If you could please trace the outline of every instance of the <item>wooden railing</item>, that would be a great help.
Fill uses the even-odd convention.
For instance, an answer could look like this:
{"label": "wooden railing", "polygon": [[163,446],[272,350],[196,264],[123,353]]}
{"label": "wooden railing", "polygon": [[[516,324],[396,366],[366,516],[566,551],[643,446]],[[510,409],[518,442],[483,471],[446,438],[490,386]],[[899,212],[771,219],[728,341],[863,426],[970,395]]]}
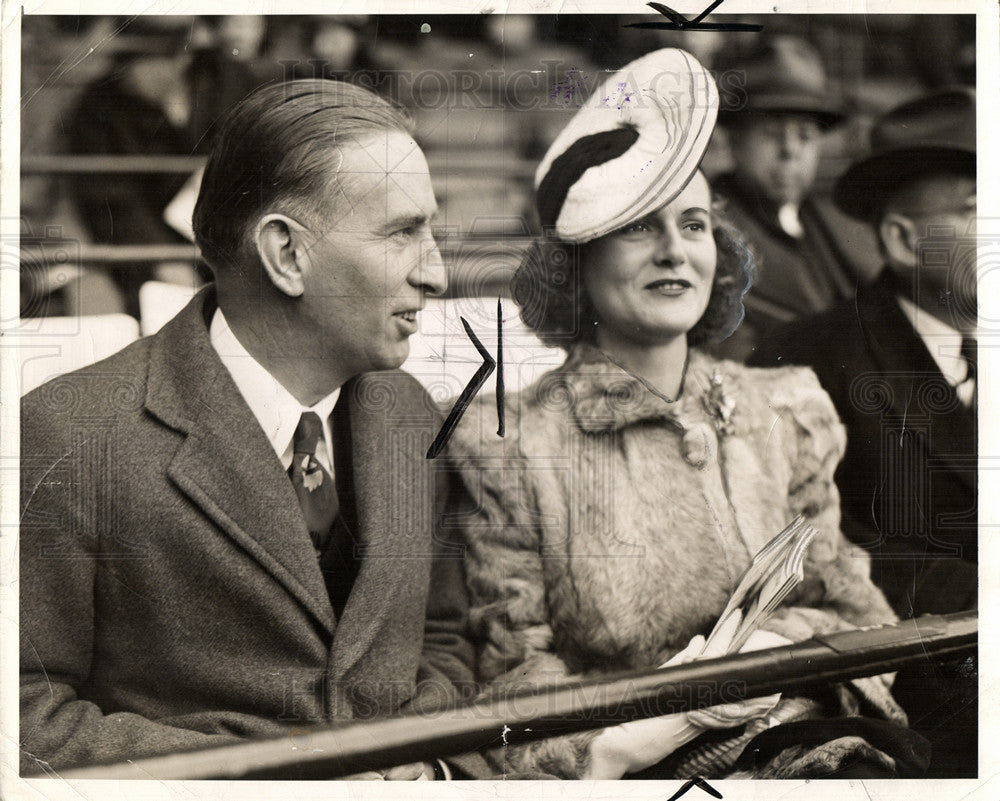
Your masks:
{"label": "wooden railing", "polygon": [[747,698],[813,688],[848,679],[891,672],[914,662],[976,653],[979,617],[975,611],[938,616],[927,616],[873,629],[833,633],[792,645],[650,671],[629,673],[541,690],[513,693],[431,715],[411,714],[332,729],[292,729],[286,737],[104,765],[58,771],[62,779],[329,779],[375,769],[575,732]]}

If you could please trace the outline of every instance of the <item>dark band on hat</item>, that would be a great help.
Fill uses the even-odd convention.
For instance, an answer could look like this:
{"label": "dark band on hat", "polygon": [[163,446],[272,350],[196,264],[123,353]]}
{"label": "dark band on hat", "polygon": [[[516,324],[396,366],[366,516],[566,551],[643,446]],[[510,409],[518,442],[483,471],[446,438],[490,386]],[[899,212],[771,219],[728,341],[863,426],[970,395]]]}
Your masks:
{"label": "dark band on hat", "polygon": [[555,159],[537,189],[536,200],[540,221],[543,228],[554,227],[569,191],[588,169],[608,162],[625,154],[639,138],[639,133],[635,126],[630,125],[581,137]]}

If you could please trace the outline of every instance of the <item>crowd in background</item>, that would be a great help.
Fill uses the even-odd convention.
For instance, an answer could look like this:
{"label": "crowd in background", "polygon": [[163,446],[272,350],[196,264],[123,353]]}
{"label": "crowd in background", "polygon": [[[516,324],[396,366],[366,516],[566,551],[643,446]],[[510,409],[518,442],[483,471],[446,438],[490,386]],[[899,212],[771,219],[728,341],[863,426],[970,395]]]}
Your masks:
{"label": "crowd in background", "polygon": [[[461,238],[473,233],[507,237],[528,236],[535,225],[529,200],[531,171],[541,153],[603,75],[641,54],[664,45],[683,47],[717,70],[754,47],[760,34],[653,31],[627,27],[639,17],[563,15],[240,16],[212,17],[24,17],[22,53],[22,155],[203,155],[211,141],[212,123],[223,110],[259,84],[316,75],[354,81],[410,108],[417,121],[417,134],[431,161],[445,229]],[[872,119],[898,102],[943,84],[974,83],[974,23],[971,17],[886,16],[776,16],[763,19],[766,35],[794,34],[815,49],[829,78],[825,91],[843,108],[843,120],[821,138],[815,178],[815,193],[822,194],[852,157],[863,151]],[[184,174],[52,174],[28,170],[21,175],[22,232],[30,237],[50,233],[79,242],[114,245],[183,244],[186,237],[165,221],[162,212],[188,179]],[[74,280],[54,286],[45,268],[22,271],[22,312],[29,316],[125,311],[138,317],[137,287],[150,277],[190,285],[208,276],[191,261],[85,265]],[[712,177],[733,168],[726,128],[718,130],[704,166]],[[453,169],[463,160],[473,168]]]}

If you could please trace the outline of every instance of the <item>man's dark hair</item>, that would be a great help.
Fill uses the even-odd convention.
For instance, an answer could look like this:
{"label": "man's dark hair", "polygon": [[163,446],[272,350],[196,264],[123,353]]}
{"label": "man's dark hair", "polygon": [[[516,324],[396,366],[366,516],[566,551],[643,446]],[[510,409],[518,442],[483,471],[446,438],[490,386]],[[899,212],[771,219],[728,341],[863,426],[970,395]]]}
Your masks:
{"label": "man's dark hair", "polygon": [[338,80],[304,79],[261,87],[234,106],[223,118],[205,171],[192,219],[196,242],[213,271],[247,262],[252,227],[263,213],[277,210],[308,221],[321,211],[324,200],[330,196],[331,178],[338,166],[337,147],[381,131],[413,132],[412,122],[406,113],[368,90]]}

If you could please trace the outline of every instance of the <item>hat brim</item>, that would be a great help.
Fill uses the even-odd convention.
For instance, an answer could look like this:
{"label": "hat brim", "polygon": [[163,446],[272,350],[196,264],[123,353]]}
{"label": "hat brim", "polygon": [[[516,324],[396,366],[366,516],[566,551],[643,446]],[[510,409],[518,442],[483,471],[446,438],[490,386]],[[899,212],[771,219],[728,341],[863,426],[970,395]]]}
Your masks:
{"label": "hat brim", "polygon": [[639,135],[625,152],[610,160],[597,160],[580,174],[567,189],[555,213],[541,211],[548,203],[539,203],[540,217],[555,217],[555,234],[565,242],[581,243],[597,239],[665,205],[678,195],[696,172],[708,146],[716,122],[719,100],[714,78],[692,55],[674,48],[663,48],[631,62],[601,84],[557,137],[536,169],[535,191],[550,180],[549,172],[564,155],[573,154],[568,163],[575,165],[575,174],[584,156],[592,156],[589,145],[574,155],[572,150],[595,135],[630,126]]}
{"label": "hat brim", "polygon": [[901,182],[929,172],[935,164],[967,165],[974,170],[976,162],[976,153],[957,148],[912,148],[873,155],[852,165],[843,173],[834,186],[833,199],[838,208],[853,218],[871,222],[887,196],[896,189]]}
{"label": "hat brim", "polygon": [[816,99],[781,96],[765,97],[754,98],[741,108],[719,108],[719,124],[730,127],[756,115],[798,115],[812,117],[822,128],[832,128],[844,122],[848,116],[839,106]]}

